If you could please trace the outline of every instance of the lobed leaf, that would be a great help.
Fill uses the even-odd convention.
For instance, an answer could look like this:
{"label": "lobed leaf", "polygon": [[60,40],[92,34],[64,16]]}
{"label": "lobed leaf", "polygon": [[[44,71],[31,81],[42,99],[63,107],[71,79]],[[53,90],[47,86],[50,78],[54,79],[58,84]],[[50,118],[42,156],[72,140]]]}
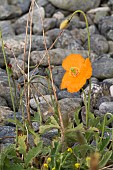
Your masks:
{"label": "lobed leaf", "polygon": [[40,154],[42,150],[43,142],[39,142],[37,146],[30,149],[26,155],[25,160],[25,165],[27,168],[29,164],[33,159],[34,158]]}
{"label": "lobed leaf", "polygon": [[110,158],[112,154],[112,151],[107,151],[103,156],[100,162],[99,163],[99,168],[102,168],[106,165]]}

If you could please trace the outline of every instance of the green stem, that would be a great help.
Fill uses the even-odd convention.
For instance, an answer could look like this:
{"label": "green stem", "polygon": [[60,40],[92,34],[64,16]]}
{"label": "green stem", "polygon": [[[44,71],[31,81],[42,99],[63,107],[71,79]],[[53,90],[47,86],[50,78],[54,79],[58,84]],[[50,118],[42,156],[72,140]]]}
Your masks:
{"label": "green stem", "polygon": [[90,58],[90,34],[89,29],[88,22],[87,18],[85,14],[82,10],[76,10],[71,16],[69,19],[69,22],[71,20],[73,16],[77,13],[82,13],[84,17],[86,25],[87,32],[88,38],[88,58]]}
{"label": "green stem", "polygon": [[[102,132],[100,142],[101,142],[104,136],[105,127],[106,125],[106,118],[109,114],[112,118],[113,116],[111,113],[106,113],[104,117],[104,119],[102,127]],[[113,137],[113,136],[112,135],[112,137]]]}
{"label": "green stem", "polygon": [[88,106],[85,92],[83,88],[82,87],[82,91],[84,95],[84,102],[86,110],[86,127],[88,127],[89,121],[89,116],[88,112],[89,114],[88,110]]}
{"label": "green stem", "polygon": [[[73,13],[69,19],[69,23],[70,21],[75,14],[78,13],[82,13],[82,14],[84,17],[86,25],[88,40],[88,57],[90,60],[90,34],[89,30],[88,21],[85,13],[81,10],[77,10],[74,12]],[[86,111],[86,124],[87,128],[89,125],[89,121],[90,107],[90,98],[91,94],[90,96],[91,92],[91,78],[89,81],[89,87],[88,100],[88,104],[87,101],[85,101],[86,105],[85,103]],[[85,93],[83,90],[84,95],[85,97]]]}
{"label": "green stem", "polygon": [[89,118],[90,111],[90,107],[91,95],[91,79],[89,79],[89,87],[88,98],[87,111],[88,116]]}
{"label": "green stem", "polygon": [[12,88],[10,78],[10,76],[7,63],[6,58],[6,56],[4,48],[4,44],[2,36],[2,32],[0,28],[0,37],[2,46],[2,50],[4,58],[5,66],[6,64],[6,69],[8,77],[8,81],[10,89],[10,93],[13,107],[14,114],[14,118],[16,126],[16,145],[18,141],[18,127],[16,121],[16,113],[14,101],[14,97],[12,92]]}

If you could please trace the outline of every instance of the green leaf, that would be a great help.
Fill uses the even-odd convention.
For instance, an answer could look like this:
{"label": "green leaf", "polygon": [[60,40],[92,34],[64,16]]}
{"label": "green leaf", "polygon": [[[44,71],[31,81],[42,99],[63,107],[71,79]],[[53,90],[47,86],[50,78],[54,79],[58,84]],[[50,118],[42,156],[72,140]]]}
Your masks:
{"label": "green leaf", "polygon": [[103,156],[100,162],[99,163],[99,168],[102,168],[106,165],[110,158],[112,154],[112,151],[106,151],[106,152]]}
{"label": "green leaf", "polygon": [[83,125],[83,123],[80,124],[74,128],[68,129],[67,128],[65,132],[67,133],[74,132],[75,132],[79,130],[82,132],[85,132]]}
{"label": "green leaf", "polygon": [[55,125],[59,127],[59,125],[55,118],[52,116],[50,117],[51,123],[51,124]]}
{"label": "green leaf", "polygon": [[78,110],[74,113],[74,117],[76,125],[79,125],[80,124],[79,113],[81,109],[80,107],[79,109],[76,109]]}
{"label": "green leaf", "polygon": [[60,129],[58,127],[52,124],[48,125],[46,125],[40,126],[39,131],[39,133],[43,134],[44,133],[49,130],[54,129]]}
{"label": "green leaf", "polygon": [[60,129],[60,126],[59,125],[53,116],[51,116],[50,119],[50,123],[48,125],[44,125],[40,126],[39,131],[39,133],[44,133],[49,130],[53,129],[57,128],[55,129]]}
{"label": "green leaf", "polygon": [[18,145],[17,149],[19,152],[20,153],[24,155],[25,157],[27,148],[25,141],[27,136],[25,135],[21,135],[23,136],[18,136]]}
{"label": "green leaf", "polygon": [[104,150],[105,148],[106,150],[106,148],[110,142],[110,137],[106,137],[108,138],[103,139],[99,147],[100,152]]}
{"label": "green leaf", "polygon": [[25,160],[25,166],[27,167],[29,164],[33,159],[34,158],[40,154],[42,150],[43,142],[39,142],[37,146],[38,147],[32,147],[34,148],[30,149],[26,155]]}
{"label": "green leaf", "polygon": [[39,136],[34,130],[34,129],[29,126],[27,126],[28,129],[31,134],[32,134],[37,138],[39,138]]}
{"label": "green leaf", "polygon": [[5,159],[7,158],[8,154],[13,152],[14,153],[13,151],[15,151],[15,145],[10,145],[8,146],[1,152],[0,157],[0,169],[2,169],[5,164]]}
{"label": "green leaf", "polygon": [[15,124],[23,130],[24,130],[23,124],[17,119],[16,120],[12,119],[8,119],[8,122],[14,123]]}
{"label": "green leaf", "polygon": [[7,170],[24,170],[23,166],[20,164],[14,164],[14,163],[9,167],[4,169]]}

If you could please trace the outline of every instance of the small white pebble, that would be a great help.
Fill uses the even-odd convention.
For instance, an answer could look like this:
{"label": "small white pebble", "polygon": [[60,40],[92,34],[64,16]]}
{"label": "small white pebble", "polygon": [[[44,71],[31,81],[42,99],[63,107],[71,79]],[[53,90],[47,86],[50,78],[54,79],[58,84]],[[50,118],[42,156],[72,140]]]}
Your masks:
{"label": "small white pebble", "polygon": [[113,85],[110,86],[110,92],[112,98],[113,96]]}

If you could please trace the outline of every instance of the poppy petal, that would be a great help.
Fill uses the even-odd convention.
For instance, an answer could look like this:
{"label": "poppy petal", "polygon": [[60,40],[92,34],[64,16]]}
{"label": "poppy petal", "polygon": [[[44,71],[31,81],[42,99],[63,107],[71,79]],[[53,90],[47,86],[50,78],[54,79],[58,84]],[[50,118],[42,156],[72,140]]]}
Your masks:
{"label": "poppy petal", "polygon": [[70,75],[68,71],[64,74],[63,80],[62,78],[61,89],[67,88],[68,92],[74,93],[72,92],[78,92],[83,86],[86,82],[85,76],[84,78],[82,74],[78,75],[80,76],[74,77],[70,76]]}
{"label": "poppy petal", "polygon": [[82,64],[86,61],[85,60],[80,54],[71,54],[65,58],[62,63],[62,67],[66,70],[70,70],[71,67],[76,67],[80,69],[81,69]]}
{"label": "poppy petal", "polygon": [[91,63],[89,59],[89,58],[84,59],[80,54],[72,54],[68,56],[63,60],[62,67],[63,65],[63,67],[66,71],[66,73],[65,73],[61,83],[61,89],[67,88],[68,92],[74,93],[72,92],[78,92],[83,86],[86,82],[86,80],[90,78],[92,75],[92,68]]}

